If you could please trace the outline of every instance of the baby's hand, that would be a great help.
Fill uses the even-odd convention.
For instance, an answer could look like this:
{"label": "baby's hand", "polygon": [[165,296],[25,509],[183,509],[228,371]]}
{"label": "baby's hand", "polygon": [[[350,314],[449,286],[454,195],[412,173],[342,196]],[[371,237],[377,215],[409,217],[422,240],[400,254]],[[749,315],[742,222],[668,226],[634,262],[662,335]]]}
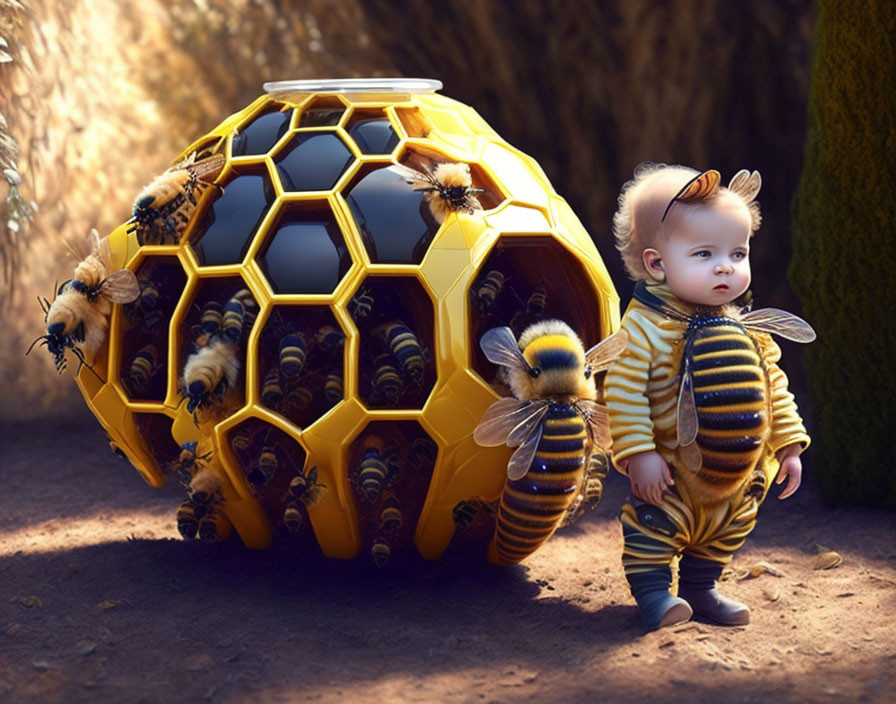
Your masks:
{"label": "baby's hand", "polygon": [[781,449],[777,453],[777,457],[780,463],[780,467],[776,479],[776,484],[782,484],[786,478],[788,481],[787,485],[778,498],[782,500],[787,498],[797,491],[801,483],[802,466],[799,457],[802,447],[798,444],[793,444]]}
{"label": "baby's hand", "polygon": [[634,496],[644,501],[657,505],[662,504],[663,493],[671,493],[668,488],[674,485],[668,465],[658,452],[652,450],[634,454],[628,458],[627,470]]}

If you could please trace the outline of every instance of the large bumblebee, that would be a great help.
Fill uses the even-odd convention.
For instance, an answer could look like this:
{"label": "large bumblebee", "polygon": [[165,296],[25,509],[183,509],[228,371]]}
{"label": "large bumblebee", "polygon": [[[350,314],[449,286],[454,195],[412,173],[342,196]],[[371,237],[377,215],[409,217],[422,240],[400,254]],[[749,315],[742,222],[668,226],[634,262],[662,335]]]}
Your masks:
{"label": "large bumblebee", "polygon": [[624,349],[627,338],[623,332],[610,336],[586,353],[577,335],[565,322],[548,320],[526,328],[517,343],[509,327],[493,328],[483,335],[480,345],[490,361],[506,368],[509,382],[515,397],[501,399],[490,406],[474,433],[475,442],[486,446],[507,445],[517,447],[508,464],[508,474],[498,508],[496,533],[489,550],[490,561],[500,564],[511,564],[521,561],[547,540],[559,525],[582,487],[592,452],[606,453],[610,440],[606,407],[596,401],[595,374],[605,370]]}

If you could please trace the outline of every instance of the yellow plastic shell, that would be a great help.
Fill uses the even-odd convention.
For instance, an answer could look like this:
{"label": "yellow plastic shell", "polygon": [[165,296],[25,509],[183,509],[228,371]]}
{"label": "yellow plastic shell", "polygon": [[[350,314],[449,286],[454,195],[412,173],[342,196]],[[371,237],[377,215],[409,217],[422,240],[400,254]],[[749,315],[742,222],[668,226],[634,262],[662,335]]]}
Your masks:
{"label": "yellow plastic shell", "polygon": [[[180,244],[141,246],[123,224],[109,235],[114,267],[136,270],[146,261],[160,259],[181,266],[186,282],[167,327],[165,399],[131,400],[123,384],[123,347],[127,333],[121,305],[115,305],[106,346],[91,361],[106,383],[82,368],[76,380],[88,405],[112,439],[149,484],[158,488],[166,482],[165,463],[183,442],[198,441],[197,454],[212,453],[206,468],[221,480],[225,514],[247,547],[268,547],[281,515],[266,511],[249,486],[244,470],[227,439],[234,428],[252,418],[281,430],[304,450],[303,472],[316,465],[323,487],[321,499],[307,508],[314,537],[326,557],[351,558],[366,550],[359,521],[360,506],[350,479],[350,447],[370,422],[413,421],[439,446],[423,505],[410,534],[419,553],[428,559],[440,556],[455,536],[452,508],[473,496],[493,502],[502,491],[510,448],[480,448],[471,434],[488,406],[500,397],[474,367],[476,341],[471,333],[474,313],[469,294],[499,242],[513,250],[514,242],[539,244],[535,252],[555,251],[569,260],[564,269],[549,257],[532,264],[521,249],[517,260],[529,272],[540,270],[548,282],[573,274],[574,279],[558,285],[586,291],[595,307],[577,314],[595,325],[584,341],[590,347],[619,326],[618,296],[589,234],[533,159],[508,144],[471,108],[441,95],[369,95],[348,93],[336,95],[293,94],[286,96],[263,96],[195,142],[171,163],[177,163],[194,151],[222,140],[226,163],[217,181],[248,170],[266,175],[273,187],[273,201],[240,263],[203,267],[189,243],[205,209],[218,195],[215,187],[204,190]],[[344,192],[370,169],[400,162],[409,153],[473,165],[476,179],[489,185],[494,205],[483,212],[450,214],[439,229],[418,265],[372,262]],[[414,280],[432,303],[435,382],[421,409],[367,408],[362,397],[357,359],[361,337],[346,305],[370,275]],[[345,334],[344,399],[306,427],[299,427],[260,401],[259,337],[275,306],[328,308]],[[231,415],[211,427],[199,427],[187,411],[180,388],[182,354],[191,341],[183,339],[181,325],[201,284],[239,276],[261,308],[243,359],[245,395],[230,409]],[[328,205],[341,231],[352,262],[331,294],[277,294],[256,258],[283,208],[300,208],[306,203]],[[321,106],[343,112],[336,123],[325,127],[350,149],[352,162],[328,191],[287,192],[278,173],[277,159],[289,140],[322,128],[301,126],[301,114]],[[293,111],[286,134],[264,154],[248,156],[232,154],[232,143],[240,129],[272,111]],[[363,154],[348,132],[354,119],[374,115],[387,118],[399,141],[389,154]]]}

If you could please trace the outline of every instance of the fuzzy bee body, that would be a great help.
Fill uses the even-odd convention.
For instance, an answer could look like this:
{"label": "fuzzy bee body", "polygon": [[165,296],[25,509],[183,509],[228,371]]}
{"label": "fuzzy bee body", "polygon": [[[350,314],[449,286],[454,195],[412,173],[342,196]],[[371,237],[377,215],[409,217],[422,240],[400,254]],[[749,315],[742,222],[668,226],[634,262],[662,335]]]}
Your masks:
{"label": "fuzzy bee body", "polygon": [[368,502],[373,503],[378,500],[382,491],[398,473],[396,451],[392,444],[385,445],[379,440],[374,438],[369,441],[363,452],[354,478],[354,482],[358,490]]}
{"label": "fuzzy bee body", "polygon": [[304,410],[310,405],[313,400],[313,394],[308,388],[301,386],[293,386],[287,391],[286,400],[300,410]]}
{"label": "fuzzy bee body", "polygon": [[420,172],[405,166],[398,167],[405,176],[406,181],[417,191],[421,192],[435,221],[441,225],[451,212],[462,212],[470,214],[483,209],[475,194],[485,191],[480,188],[474,188],[469,164],[461,162],[457,163],[443,162],[436,165],[431,171],[427,168]]}
{"label": "fuzzy bee body", "polygon": [[330,372],[325,379],[324,392],[325,397],[329,403],[334,404],[342,400],[344,395],[343,384],[343,379],[341,373],[335,372]]}
{"label": "fuzzy bee body", "polygon": [[401,526],[403,522],[403,518],[397,498],[393,495],[389,495],[384,499],[380,515],[380,529],[387,531],[397,531]]}
{"label": "fuzzy bee body", "polygon": [[299,474],[291,480],[283,519],[285,525],[290,532],[298,532],[303,522],[303,518],[299,505],[311,506],[319,500],[321,489],[325,487],[317,481],[318,471],[316,466],[312,466],[306,474]]}
{"label": "fuzzy bee body", "polygon": [[150,343],[142,347],[136,354],[130,365],[128,380],[128,386],[133,393],[138,393],[145,388],[149,380],[160,368],[160,359],[159,352],[156,346]]}
{"label": "fuzzy bee body", "polygon": [[254,487],[259,488],[264,486],[270,482],[279,466],[278,454],[274,447],[267,446],[262,449],[257,460],[247,474],[247,479]]}
{"label": "fuzzy bee body", "polygon": [[52,303],[44,299],[38,299],[43,310],[47,333],[37,338],[28,349],[27,355],[38,341],[53,354],[55,368],[60,372],[65,368],[65,350],[70,348],[79,361],[79,368],[84,365],[97,374],[86,362],[85,355],[92,356],[98,351],[104,341],[114,303],[131,303],[141,294],[135,273],[126,269],[111,271],[112,259],[108,238],[101,240],[96,230],[91,230],[87,242],[90,252],[76,267],[73,278],[62,285]]}
{"label": "fuzzy bee body", "polygon": [[197,160],[195,152],[184,161],[170,168],[151,182],[136,198],[133,207],[128,232],[135,232],[139,245],[177,244],[197,204],[197,196],[210,186],[224,166],[224,156],[220,154],[210,156]]}
{"label": "fuzzy bee body", "polygon": [[382,396],[386,402],[393,404],[397,402],[403,389],[403,385],[397,368],[393,363],[392,356],[387,352],[376,356],[373,361],[373,385],[376,392]]}
{"label": "fuzzy bee body", "polygon": [[392,356],[397,362],[402,374],[413,383],[417,381],[422,377],[424,369],[424,354],[419,339],[409,327],[400,321],[395,320],[387,323],[375,329],[374,333],[380,336]]}
{"label": "fuzzy bee body", "polygon": [[572,503],[584,477],[585,449],[587,438],[585,422],[571,404],[551,403],[546,414],[541,438],[529,470],[523,478],[516,480],[507,480],[498,508],[495,549],[502,562],[512,564],[524,559],[551,536]]}
{"label": "fuzzy bee body", "polygon": [[278,351],[279,359],[279,368],[284,377],[288,379],[296,379],[301,373],[307,357],[307,346],[303,335],[299,332],[294,332],[286,335],[281,338]]}
{"label": "fuzzy bee body", "polygon": [[336,352],[344,347],[345,337],[344,333],[334,326],[329,325],[321,327],[316,336],[316,339],[321,348],[328,352]]}
{"label": "fuzzy bee body", "polygon": [[261,397],[262,403],[270,408],[276,408],[284,399],[284,394],[280,382],[280,376],[277,367],[272,367],[265,376],[262,385]]}
{"label": "fuzzy bee body", "polygon": [[496,269],[489,271],[479,283],[471,292],[474,303],[480,312],[486,313],[491,310],[497,298],[503,289],[506,278],[502,272]]}

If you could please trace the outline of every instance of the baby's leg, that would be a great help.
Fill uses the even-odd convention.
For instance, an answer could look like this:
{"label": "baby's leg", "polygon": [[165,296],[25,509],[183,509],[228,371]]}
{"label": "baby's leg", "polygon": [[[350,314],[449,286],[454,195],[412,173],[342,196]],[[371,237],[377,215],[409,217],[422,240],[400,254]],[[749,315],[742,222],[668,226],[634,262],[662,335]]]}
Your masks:
{"label": "baby's leg", "polygon": [[644,625],[649,631],[688,620],[693,613],[686,600],[670,595],[671,575],[670,563],[682,548],[682,533],[667,513],[654,505],[633,500],[623,506],[621,518],[624,538],[623,567],[633,595],[639,607]]}
{"label": "baby's leg", "polygon": [[750,610],[746,605],[723,596],[716,589],[716,581],[736,550],[740,548],[755,525],[757,502],[755,498],[745,496],[713,533],[699,544],[686,548],[679,564],[679,596],[686,600],[693,609],[695,615],[720,625],[746,625],[750,619]]}

